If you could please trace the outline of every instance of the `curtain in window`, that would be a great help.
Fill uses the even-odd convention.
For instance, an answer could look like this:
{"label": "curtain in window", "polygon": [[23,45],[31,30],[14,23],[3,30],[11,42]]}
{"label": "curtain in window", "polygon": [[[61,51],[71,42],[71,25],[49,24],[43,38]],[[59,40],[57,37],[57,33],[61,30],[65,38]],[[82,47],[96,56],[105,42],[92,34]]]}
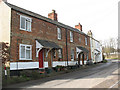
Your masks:
{"label": "curtain in window", "polygon": [[21,58],[25,58],[25,46],[21,46]]}
{"label": "curtain in window", "polygon": [[58,53],[59,58],[62,58],[62,50],[60,49],[59,48]]}
{"label": "curtain in window", "polygon": [[21,23],[20,21],[21,25],[21,28],[24,29],[25,29],[25,20],[27,20],[23,17],[21,17]]}
{"label": "curtain in window", "polygon": [[30,31],[31,24],[30,19],[26,19],[26,27],[27,31]]}
{"label": "curtain in window", "polygon": [[73,34],[70,30],[70,42],[73,42]]}
{"label": "curtain in window", "polygon": [[58,39],[61,39],[61,29],[59,28],[57,28],[58,34]]}

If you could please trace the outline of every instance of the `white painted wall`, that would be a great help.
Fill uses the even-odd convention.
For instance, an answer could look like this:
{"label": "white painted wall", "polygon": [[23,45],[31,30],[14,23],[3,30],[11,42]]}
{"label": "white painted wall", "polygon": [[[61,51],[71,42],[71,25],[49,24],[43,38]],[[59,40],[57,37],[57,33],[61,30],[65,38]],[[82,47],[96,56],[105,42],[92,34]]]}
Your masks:
{"label": "white painted wall", "polygon": [[[102,61],[102,45],[100,44],[101,43],[92,38],[90,38],[90,42],[91,50],[91,55],[92,61],[93,63]],[[100,51],[100,54],[96,56],[95,53],[98,52],[94,50],[96,49]]]}
{"label": "white painted wall", "polygon": [[96,56],[95,54],[95,62],[101,62],[102,60],[102,45],[99,43],[101,42],[95,41],[95,49],[99,50],[100,52],[101,53]]}
{"label": "white painted wall", "polygon": [[[10,70],[18,70],[31,69],[38,69],[39,67],[39,62],[10,62]],[[48,66],[48,62],[44,62],[44,68],[47,68]]]}
{"label": "white painted wall", "polygon": [[[10,70],[18,70],[31,69],[38,69],[39,67],[39,62],[10,62]],[[54,67],[58,66],[56,65],[67,66],[67,62],[65,61],[54,61],[53,63],[53,67]],[[69,61],[68,64],[71,65],[76,65],[77,62],[78,64],[78,61]],[[48,62],[44,62],[44,68],[48,68]],[[82,65],[82,61],[80,61],[81,66]],[[86,64],[86,61],[84,61],[84,64]]]}
{"label": "white painted wall", "polygon": [[11,19],[11,8],[8,6],[2,1],[1,3],[0,1],[0,42],[6,42],[10,43],[10,33]]}
{"label": "white painted wall", "polygon": [[48,66],[48,62],[44,62],[44,68],[47,68]]}
{"label": "white painted wall", "polygon": [[[67,66],[67,61],[54,61],[53,63],[53,67],[54,67],[58,66],[56,65]],[[68,65],[74,65],[78,64],[78,61],[68,61]],[[81,66],[82,65],[82,61],[80,61]],[[84,61],[84,63],[85,65],[87,61]]]}
{"label": "white painted wall", "polygon": [[39,62],[10,62],[10,70],[19,70],[28,69],[39,68]]}

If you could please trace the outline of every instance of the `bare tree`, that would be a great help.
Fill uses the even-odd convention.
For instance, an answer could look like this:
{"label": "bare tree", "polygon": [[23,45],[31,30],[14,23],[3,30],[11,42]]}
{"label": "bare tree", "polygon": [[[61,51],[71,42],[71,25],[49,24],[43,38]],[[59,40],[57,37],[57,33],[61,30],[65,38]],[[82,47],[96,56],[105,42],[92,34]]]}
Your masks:
{"label": "bare tree", "polygon": [[117,50],[117,39],[115,38],[111,38],[107,40],[105,40],[102,42],[103,46],[103,53],[105,53],[107,57],[112,53],[116,52]]}

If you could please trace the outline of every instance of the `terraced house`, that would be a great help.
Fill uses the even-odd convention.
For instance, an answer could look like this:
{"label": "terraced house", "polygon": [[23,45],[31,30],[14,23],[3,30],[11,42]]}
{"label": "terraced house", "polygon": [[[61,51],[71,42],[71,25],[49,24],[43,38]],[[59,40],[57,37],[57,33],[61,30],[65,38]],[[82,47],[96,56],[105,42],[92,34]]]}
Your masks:
{"label": "terraced house", "polygon": [[82,65],[86,64],[87,61],[91,60],[90,37],[83,32],[82,30],[82,26],[81,24],[75,25],[75,28],[69,26],[58,22],[57,14],[54,9],[51,13],[48,14],[48,18],[35,13],[16,6],[9,3],[4,0],[5,1],[0,0],[0,27],[0,41],[3,42],[8,42],[10,46],[10,70],[12,71],[28,69],[40,69],[56,67],[58,65],[66,66],[69,65],[74,65],[79,64],[77,65]]}

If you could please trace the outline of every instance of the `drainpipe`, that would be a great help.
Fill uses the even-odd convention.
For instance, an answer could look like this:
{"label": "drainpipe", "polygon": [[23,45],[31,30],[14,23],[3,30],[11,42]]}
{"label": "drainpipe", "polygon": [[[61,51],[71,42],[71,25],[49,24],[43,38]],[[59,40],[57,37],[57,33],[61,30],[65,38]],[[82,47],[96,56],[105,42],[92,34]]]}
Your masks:
{"label": "drainpipe", "polygon": [[67,67],[68,65],[68,50],[67,39],[67,32],[68,30],[66,28],[66,51],[67,63]]}
{"label": "drainpipe", "polygon": [[[19,56],[18,54],[17,57],[17,75],[20,76],[19,73],[18,65],[19,61]],[[22,39],[17,39],[17,50],[19,48],[20,49],[19,45],[19,41]],[[17,54],[20,52],[18,51],[17,51]]]}

